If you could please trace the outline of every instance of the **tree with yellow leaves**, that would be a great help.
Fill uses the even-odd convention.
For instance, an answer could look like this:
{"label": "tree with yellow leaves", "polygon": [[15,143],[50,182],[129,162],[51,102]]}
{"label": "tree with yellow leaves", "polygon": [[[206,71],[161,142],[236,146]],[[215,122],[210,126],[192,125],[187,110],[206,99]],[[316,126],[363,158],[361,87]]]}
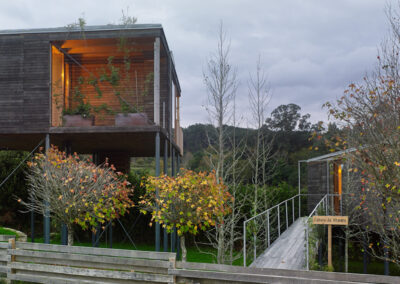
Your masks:
{"label": "tree with yellow leaves", "polygon": [[165,176],[155,177],[149,176],[143,183],[146,189],[146,193],[141,198],[141,212],[145,214],[148,212],[152,215],[150,226],[154,222],[158,222],[169,232],[176,228],[181,241],[182,256],[182,260],[186,262],[185,234],[190,234],[195,235],[201,230],[203,231],[210,227],[215,225],[217,221],[222,220],[224,215],[230,212],[228,204],[228,200],[232,198],[223,182],[217,179],[214,172],[210,173],[201,172],[197,173],[187,170],[183,170],[183,172],[176,177]]}

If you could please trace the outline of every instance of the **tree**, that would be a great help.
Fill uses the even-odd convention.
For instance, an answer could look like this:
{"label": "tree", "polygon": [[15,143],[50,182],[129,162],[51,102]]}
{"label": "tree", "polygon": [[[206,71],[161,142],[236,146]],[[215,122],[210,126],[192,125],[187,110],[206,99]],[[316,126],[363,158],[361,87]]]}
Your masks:
{"label": "tree", "polygon": [[[268,84],[267,78],[262,68],[260,55],[256,64],[256,71],[254,75],[250,74],[248,85],[248,92],[253,125],[256,132],[255,143],[253,147],[248,146],[248,161],[252,171],[251,185],[252,193],[251,199],[252,208],[251,212],[253,216],[269,208],[276,201],[273,195],[273,191],[268,186],[268,182],[270,182],[276,168],[276,163],[275,159],[276,153],[273,148],[274,139],[274,135],[267,132],[264,126],[267,109],[271,96]],[[266,233],[268,229],[265,220],[263,220],[255,219],[249,227],[250,229],[249,235],[253,235],[253,242],[256,242],[258,236],[264,240],[268,239]],[[251,249],[255,246],[249,245]]]}
{"label": "tree", "polygon": [[[205,230],[209,227],[220,223],[223,216],[229,213],[228,201],[231,197],[221,179],[218,180],[214,172],[210,173],[203,172],[197,173],[187,170],[185,170],[176,177],[165,176],[155,177],[150,176],[144,182],[146,189],[146,193],[141,197],[142,213],[150,212],[152,216],[150,226],[154,222],[159,223],[171,233],[175,227],[181,240],[182,260],[186,261],[185,235],[188,234],[196,235],[200,230]],[[156,195],[156,189],[160,191]]]}
{"label": "tree", "polygon": [[68,229],[68,245],[73,245],[73,224],[77,224],[86,230],[91,225],[94,229],[100,224],[104,224],[125,214],[133,205],[130,196],[133,192],[122,173],[116,172],[114,167],[107,164],[97,166],[89,161],[81,160],[77,154],[68,156],[53,146],[47,153],[37,153],[28,164],[27,181],[29,185],[29,197],[27,201],[19,200],[29,211],[34,211],[40,214],[50,214],[57,222],[66,224]]}
{"label": "tree", "polygon": [[237,87],[236,71],[229,62],[230,44],[226,38],[226,34],[221,23],[219,28],[218,37],[218,45],[216,53],[211,56],[208,61],[206,70],[203,74],[204,81],[208,94],[208,103],[206,109],[209,115],[210,123],[214,126],[215,136],[215,140],[209,134],[210,158],[210,163],[215,170],[217,178],[225,179],[226,159],[226,145],[228,141],[224,126],[231,121],[233,106],[233,100]]}
{"label": "tree", "polygon": [[[208,141],[208,152],[210,168],[215,171],[217,179],[227,183],[228,176],[232,176],[232,169],[237,168],[238,158],[236,153],[233,157],[232,152],[227,146],[232,143],[231,137],[227,136],[226,125],[232,122],[234,111],[234,101],[237,85],[236,71],[230,63],[230,44],[226,37],[222,22],[220,23],[218,34],[218,44],[216,52],[209,58],[206,69],[203,73],[204,82],[208,93],[208,103],[206,107],[209,116],[210,124],[214,126],[213,133],[207,133]],[[227,234],[225,221],[217,224],[216,229],[209,239],[213,239],[212,243],[217,243],[217,263],[224,263],[227,248],[226,243],[226,236]]]}
{"label": "tree", "polygon": [[300,112],[301,108],[298,105],[290,103],[292,104],[278,106],[275,110],[273,110],[271,114],[271,118],[267,118],[266,121],[267,126],[271,129],[281,131],[285,131],[289,132],[294,130],[301,116]]}
{"label": "tree", "polygon": [[382,45],[378,59],[377,67],[373,72],[366,76],[362,82],[358,84],[353,83],[349,85],[343,96],[335,103],[325,103],[331,116],[340,123],[344,130],[342,134],[334,137],[330,144],[332,148],[346,149],[351,148],[355,149],[348,154],[352,170],[360,173],[361,189],[358,193],[360,201],[356,208],[362,211],[364,217],[369,223],[362,228],[366,232],[363,237],[369,241],[370,252],[375,256],[395,263],[400,266],[400,130],[400,76],[399,70],[400,62],[399,58],[400,50],[400,23],[397,16],[393,14],[393,10],[389,8],[388,13],[392,31],[391,35]]}

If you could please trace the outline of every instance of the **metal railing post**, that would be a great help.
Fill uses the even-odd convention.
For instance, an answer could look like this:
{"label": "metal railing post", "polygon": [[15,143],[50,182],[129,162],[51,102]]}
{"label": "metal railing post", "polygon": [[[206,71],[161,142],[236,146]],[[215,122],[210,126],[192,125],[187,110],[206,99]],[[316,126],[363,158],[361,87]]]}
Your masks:
{"label": "metal railing post", "polygon": [[253,236],[254,248],[254,252],[253,261],[255,261],[257,257],[256,241],[257,239],[256,233],[254,233]]}
{"label": "metal railing post", "polygon": [[294,197],[292,200],[292,218],[294,224],[295,221],[294,206]]}
{"label": "metal railing post", "polygon": [[269,213],[269,209],[267,212],[267,226],[268,230],[267,235],[268,243],[268,247],[270,247],[270,222],[269,217],[270,219]]}
{"label": "metal railing post", "polygon": [[339,198],[340,198],[340,215],[343,216],[343,210],[342,205],[343,207],[342,203],[343,201],[343,197],[341,194]]}
{"label": "metal railing post", "polygon": [[246,221],[244,221],[243,232],[243,240],[244,238],[243,247],[243,266],[246,267]]}
{"label": "metal railing post", "polygon": [[299,202],[298,206],[299,204],[298,208],[299,206],[298,212],[299,210],[299,219],[301,216],[301,194],[299,194],[299,201],[298,204]]}
{"label": "metal railing post", "polygon": [[278,218],[278,236],[280,236],[280,212],[279,207],[280,207],[278,203],[277,209],[278,215],[277,214]]}
{"label": "metal railing post", "polygon": [[298,187],[299,203],[299,219],[301,216],[301,161],[298,161]]}
{"label": "metal railing post", "polygon": [[285,207],[286,221],[286,229],[288,229],[288,212],[287,201],[285,201]]}
{"label": "metal railing post", "polygon": [[324,199],[325,200],[324,204],[325,202],[325,214],[328,215],[329,211],[329,201],[328,197],[329,198],[327,194]]}
{"label": "metal railing post", "polygon": [[309,233],[308,220],[307,218],[306,231],[305,230],[306,238],[306,268],[308,272],[309,269]]}

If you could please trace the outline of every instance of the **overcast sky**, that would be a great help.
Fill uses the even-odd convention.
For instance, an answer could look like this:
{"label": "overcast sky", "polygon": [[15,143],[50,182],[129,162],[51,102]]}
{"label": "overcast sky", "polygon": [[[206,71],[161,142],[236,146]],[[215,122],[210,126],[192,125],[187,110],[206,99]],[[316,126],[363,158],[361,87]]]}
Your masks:
{"label": "overcast sky", "polygon": [[[270,111],[281,104],[295,103],[301,106],[303,113],[310,112],[312,121],[327,120],[326,111],[320,108],[323,103],[341,96],[345,87],[351,82],[360,80],[367,71],[373,69],[379,45],[383,38],[387,35],[388,25],[385,13],[385,6],[392,1],[376,0],[256,0],[204,0],[198,1],[180,0],[140,0],[92,0],[66,1],[0,0],[0,29],[38,28],[66,26],[83,16],[89,25],[117,23],[121,17],[121,10],[129,7],[129,14],[138,18],[138,23],[162,23],[170,47],[173,51],[182,90],[182,113],[181,120],[183,126],[207,121],[207,114],[203,106],[206,101],[207,94],[204,86],[202,74],[207,59],[217,46],[217,29],[221,19],[231,40],[231,64],[237,68],[240,84],[237,95],[238,104],[245,120],[248,112],[247,83],[249,73],[254,71],[258,53],[262,58],[263,66],[267,74],[273,97],[269,105]],[[243,124],[249,123],[243,120]]]}

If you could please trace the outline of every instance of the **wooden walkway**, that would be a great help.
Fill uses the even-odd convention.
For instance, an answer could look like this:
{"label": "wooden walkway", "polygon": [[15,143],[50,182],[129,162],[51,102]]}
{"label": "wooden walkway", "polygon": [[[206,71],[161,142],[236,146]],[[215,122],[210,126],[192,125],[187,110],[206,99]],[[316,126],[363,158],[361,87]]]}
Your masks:
{"label": "wooden walkway", "polygon": [[293,270],[300,270],[305,269],[305,218],[299,218],[296,222],[289,227],[273,244],[250,265],[250,267],[263,268],[290,269]]}

